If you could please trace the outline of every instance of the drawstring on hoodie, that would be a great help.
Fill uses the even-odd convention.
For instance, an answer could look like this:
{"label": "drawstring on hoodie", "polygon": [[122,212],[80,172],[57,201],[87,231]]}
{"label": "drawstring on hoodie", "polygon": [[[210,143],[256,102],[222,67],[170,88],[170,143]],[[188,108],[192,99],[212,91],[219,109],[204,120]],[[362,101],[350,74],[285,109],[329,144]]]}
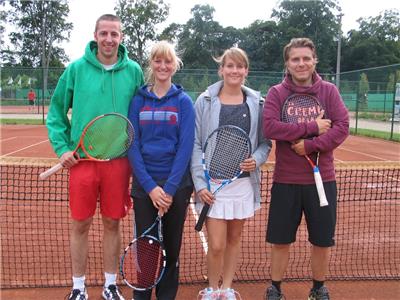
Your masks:
{"label": "drawstring on hoodie", "polygon": [[[117,112],[116,107],[116,102],[115,104],[116,98],[115,92],[114,75],[114,69],[112,69],[111,72],[111,80],[112,98],[112,103],[114,112]],[[105,73],[106,71],[103,66],[102,71],[101,89],[102,93],[106,92],[105,91],[105,84],[106,78]]]}
{"label": "drawstring on hoodie", "polygon": [[116,110],[116,106],[115,99],[116,101],[115,92],[114,76],[114,69],[111,71],[112,75],[111,73],[112,79],[112,100],[114,111],[114,112],[118,112]]}

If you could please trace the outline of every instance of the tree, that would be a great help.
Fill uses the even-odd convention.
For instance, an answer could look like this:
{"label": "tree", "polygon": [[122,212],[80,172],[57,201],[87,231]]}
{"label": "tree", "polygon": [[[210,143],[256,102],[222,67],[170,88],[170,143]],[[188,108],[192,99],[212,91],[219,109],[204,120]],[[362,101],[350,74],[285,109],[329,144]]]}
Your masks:
{"label": "tree", "polygon": [[368,107],[368,93],[370,89],[369,84],[368,78],[366,74],[365,73],[361,73],[359,84],[358,93],[358,100],[361,105],[361,109],[367,109]]}
{"label": "tree", "polygon": [[69,12],[69,5],[65,0],[53,1],[35,1],[21,0],[17,1],[10,1],[11,10],[9,12],[10,21],[17,30],[9,34],[11,42],[15,47],[15,50],[9,50],[8,55],[12,54],[17,57],[17,63],[23,66],[34,67],[42,67],[42,87],[43,95],[47,94],[48,72],[50,66],[58,66],[63,62],[67,61],[67,57],[63,48],[58,46],[61,42],[69,40],[70,32],[73,27],[72,23],[65,22]]}
{"label": "tree", "polygon": [[[361,29],[349,31],[345,44],[343,54],[343,70],[350,70],[374,67],[398,63],[400,60],[400,15],[399,11],[393,10],[388,10],[375,17],[361,18],[357,20]],[[369,79],[375,80],[373,77]]]}
{"label": "tree", "polygon": [[35,67],[40,66],[47,69],[53,62],[59,66],[59,62],[66,62],[67,58],[64,49],[59,46],[63,41],[68,41],[73,27],[72,23],[65,22],[69,12],[69,5],[65,0],[55,1],[10,1],[11,10],[9,12],[10,21],[17,30],[9,34],[11,43],[15,46],[14,54],[18,57],[18,62],[23,66]]}
{"label": "tree", "polygon": [[166,27],[159,36],[159,39],[162,40],[167,40],[171,42],[172,43],[177,43],[179,35],[181,34],[183,30],[183,26],[180,24],[176,23],[172,23]]}
{"label": "tree", "polygon": [[282,54],[282,44],[279,39],[279,34],[277,24],[273,21],[263,21],[257,20],[248,27],[243,29],[242,32],[243,39],[239,44],[240,47],[247,52],[252,70],[265,70],[282,71],[283,67]]}
{"label": "tree", "polygon": [[215,69],[217,66],[212,58],[221,55],[224,50],[233,46],[239,41],[239,30],[233,27],[223,28],[218,22],[214,21],[213,16],[215,9],[209,5],[196,5],[190,10],[193,16],[186,24],[182,25],[183,29],[178,38],[178,46],[179,52],[183,54],[182,59],[185,64],[186,68],[201,69]]}
{"label": "tree", "polygon": [[280,3],[279,8],[273,10],[272,17],[277,19],[278,27],[280,34],[278,40],[281,44],[281,48],[293,38],[298,37],[307,37],[313,40],[316,46],[319,62],[317,67],[320,73],[331,73],[335,71],[336,67],[336,52],[337,48],[335,40],[340,28],[340,14],[341,10],[336,0],[304,1],[299,1],[285,0]]}
{"label": "tree", "polygon": [[127,48],[129,53],[129,57],[137,61],[142,66],[146,64],[146,50],[149,43],[157,39],[156,29],[155,26],[165,21],[169,14],[169,5],[165,4],[162,0],[118,0],[115,9],[116,13],[121,19],[123,27],[124,37],[124,43]]}

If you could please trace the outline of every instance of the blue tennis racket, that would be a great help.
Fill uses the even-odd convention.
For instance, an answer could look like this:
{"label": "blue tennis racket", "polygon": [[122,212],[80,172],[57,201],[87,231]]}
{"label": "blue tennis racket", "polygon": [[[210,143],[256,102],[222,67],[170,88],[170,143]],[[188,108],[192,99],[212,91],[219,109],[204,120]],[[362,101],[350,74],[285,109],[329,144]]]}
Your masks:
{"label": "blue tennis racket", "polygon": [[[208,136],[203,149],[202,158],[202,163],[205,177],[207,181],[207,187],[214,195],[218,192],[225,186],[236,180],[243,172],[240,167],[240,164],[251,155],[251,142],[246,132],[237,126],[229,125],[225,125],[217,128]],[[195,230],[200,231],[202,228],[211,206],[206,202],[203,207],[197,223],[196,222]],[[214,191],[210,188],[215,186]]]}

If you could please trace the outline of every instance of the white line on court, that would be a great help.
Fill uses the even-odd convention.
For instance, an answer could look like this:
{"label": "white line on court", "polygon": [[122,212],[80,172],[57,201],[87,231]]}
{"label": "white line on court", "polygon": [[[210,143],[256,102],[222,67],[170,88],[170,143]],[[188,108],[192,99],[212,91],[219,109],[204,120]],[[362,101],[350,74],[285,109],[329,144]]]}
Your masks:
{"label": "white line on court", "polygon": [[390,160],[380,157],[376,156],[362,152],[357,151],[349,149],[350,148],[341,147],[338,149],[342,150],[358,154],[366,156],[377,159],[385,161],[389,161]]}
{"label": "white line on court", "polygon": [[10,152],[0,156],[0,157],[4,157],[10,155],[24,150],[38,145],[49,141],[48,140],[47,138],[46,140],[36,143],[20,149]]}
{"label": "white line on court", "polygon": [[[204,231],[199,231],[201,232],[198,232],[201,242],[201,244],[203,248],[204,253],[207,254],[208,250],[208,248],[207,241],[203,232]],[[195,219],[195,223],[197,223],[199,217],[197,213],[195,208],[195,204],[191,201],[193,201],[193,199],[191,199],[190,208]]]}
{"label": "white line on court", "polygon": [[15,139],[18,137],[11,137],[9,138],[1,139],[0,142],[3,142]]}

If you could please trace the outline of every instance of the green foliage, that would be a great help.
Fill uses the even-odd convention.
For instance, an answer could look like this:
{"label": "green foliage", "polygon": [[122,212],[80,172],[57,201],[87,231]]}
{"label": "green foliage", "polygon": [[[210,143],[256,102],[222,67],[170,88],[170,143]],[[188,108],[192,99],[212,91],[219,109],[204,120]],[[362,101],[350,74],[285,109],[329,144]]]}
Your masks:
{"label": "green foliage", "polygon": [[395,132],[393,132],[393,135],[391,139],[391,133],[389,132],[378,131],[374,130],[366,129],[362,129],[358,128],[357,130],[357,134],[355,128],[350,128],[350,133],[353,135],[365,136],[369,137],[382,139],[387,140],[391,140],[396,142],[400,142],[400,134]]}
{"label": "green foliage", "polygon": [[250,70],[282,70],[283,68],[282,52],[281,43],[279,39],[277,24],[273,21],[261,21],[259,20],[254,22],[248,27],[243,29],[243,38],[239,45],[242,49],[246,51],[250,60]]}
{"label": "green foliage", "polygon": [[16,62],[23,66],[27,66],[34,67],[38,66],[49,67],[52,63],[57,65],[68,60],[64,50],[60,45],[63,41],[68,41],[73,27],[72,23],[65,22],[69,12],[69,7],[67,1],[63,0],[57,1],[26,1],[21,0],[17,1],[9,1],[11,8],[8,14],[10,22],[18,30],[9,34],[11,43],[16,47],[5,54],[9,59],[11,55],[16,55],[17,59],[9,62],[14,63]]}
{"label": "green foliage", "polygon": [[213,20],[213,16],[215,9],[209,5],[196,5],[192,8],[191,12],[193,16],[183,27],[183,29],[178,38],[178,49],[182,56],[181,58],[185,64],[185,68],[200,69],[216,69],[216,64],[211,57],[220,55],[223,50],[225,45],[221,47],[220,40],[223,35],[223,28],[219,23]]}
{"label": "green foliage", "polygon": [[150,43],[151,42],[157,40],[156,28],[155,27],[166,20],[169,14],[169,6],[162,0],[118,0],[115,9],[116,13],[121,19],[123,27],[124,36],[124,43],[128,50],[130,58],[136,60],[140,65],[145,66],[147,58],[146,50]]}
{"label": "green foliage", "polygon": [[[280,49],[294,37],[307,37],[312,39],[316,46],[319,60],[318,67],[319,73],[331,73],[335,70],[337,46],[335,40],[339,31],[339,15],[341,10],[336,0],[306,1],[293,1],[285,0],[280,2],[279,8],[273,10],[272,17],[277,19]],[[336,16],[334,12],[338,13]]]}
{"label": "green foliage", "polygon": [[[375,17],[361,18],[358,21],[360,29],[349,31],[343,47],[342,71],[351,70],[394,64],[400,62],[400,12],[395,10],[386,10]],[[369,79],[375,81],[374,77]]]}
{"label": "green foliage", "polygon": [[366,108],[368,105],[368,92],[370,89],[368,79],[366,74],[364,73],[362,73],[360,79],[358,91],[359,103],[360,101],[361,108]]}
{"label": "green foliage", "polygon": [[395,91],[395,89],[396,83],[400,82],[400,70],[395,70],[394,72],[389,74],[388,82],[386,88],[387,91]]}
{"label": "green foliage", "polygon": [[0,124],[3,125],[44,125],[42,119],[0,119]]}
{"label": "green foliage", "polygon": [[[117,0],[115,11],[121,18],[124,29],[124,40],[129,52],[129,56],[145,67],[148,48],[152,43],[163,38],[175,43],[186,69],[213,69],[217,67],[212,57],[218,56],[226,49],[237,45],[246,51],[250,60],[250,70],[265,70],[281,72],[283,68],[282,49],[293,37],[310,37],[316,44],[319,61],[317,68],[319,73],[333,74],[336,70],[337,38],[341,34],[340,23],[341,9],[337,0],[294,1],[288,0],[277,1],[277,5],[270,16],[265,16],[265,20],[256,20],[245,28],[224,27],[214,20],[215,9],[209,5],[195,5],[191,11],[191,18],[184,24],[173,23],[165,24],[169,11],[169,5],[161,0]],[[65,53],[58,46],[62,39],[68,40],[72,24],[64,22],[68,12],[67,0],[53,1],[33,1],[13,0],[11,8],[6,11],[0,10],[0,34],[9,19],[19,30],[13,34],[12,44],[17,46],[17,50],[10,49],[7,45],[2,45],[1,59],[3,65],[13,66],[17,65],[38,66],[42,64],[41,47],[42,19],[44,15],[46,41],[45,46],[48,66],[59,66],[66,61]],[[350,31],[341,36],[342,45],[341,58],[341,71],[358,70],[373,67],[396,64],[400,62],[400,11],[395,9],[382,12],[373,17],[359,18],[359,29]],[[385,90],[390,74],[376,72],[368,75],[371,88],[375,90]],[[53,49],[48,50],[48,42],[53,39]],[[385,86],[375,86],[375,82],[384,82]],[[54,25],[57,29],[54,35],[50,29]],[[156,27],[165,29],[158,35]],[[350,85],[358,85],[358,77]]]}

